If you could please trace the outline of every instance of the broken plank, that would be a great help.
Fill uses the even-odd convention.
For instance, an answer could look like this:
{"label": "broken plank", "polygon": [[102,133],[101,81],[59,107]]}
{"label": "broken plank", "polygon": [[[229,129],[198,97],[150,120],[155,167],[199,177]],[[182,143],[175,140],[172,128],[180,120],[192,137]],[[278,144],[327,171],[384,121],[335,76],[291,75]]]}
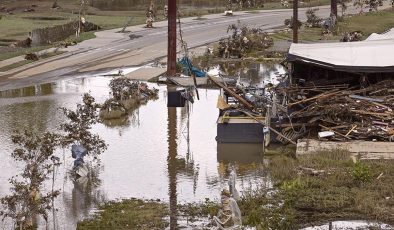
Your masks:
{"label": "broken plank", "polygon": [[356,95],[349,95],[350,98],[358,100],[365,100],[371,102],[384,102],[384,100],[383,99],[373,98],[367,97]]}
{"label": "broken plank", "polygon": [[324,126],[320,124],[319,125],[319,126],[325,129],[333,132],[338,135],[348,139],[352,139],[351,138],[336,131]]}
{"label": "broken plank", "polygon": [[289,103],[288,105],[289,107],[295,105],[302,103],[308,102],[309,101],[323,98],[327,97],[332,96],[341,92],[340,90],[338,93],[338,89],[335,89],[331,91],[326,93],[320,94],[316,96],[302,100],[292,103]]}

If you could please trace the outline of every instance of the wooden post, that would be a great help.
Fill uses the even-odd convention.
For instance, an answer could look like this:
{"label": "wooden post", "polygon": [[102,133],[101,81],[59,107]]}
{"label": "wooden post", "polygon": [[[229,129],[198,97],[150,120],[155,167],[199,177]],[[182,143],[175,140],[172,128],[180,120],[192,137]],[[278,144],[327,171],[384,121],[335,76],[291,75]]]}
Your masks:
{"label": "wooden post", "polygon": [[168,0],[168,42],[167,63],[167,76],[174,76],[176,73],[176,49],[177,45],[176,36],[176,15],[177,17],[176,8],[176,0]]}
{"label": "wooden post", "polygon": [[293,0],[293,23],[292,27],[293,31],[293,43],[298,43],[298,0]]}
{"label": "wooden post", "polygon": [[337,17],[337,0],[331,0],[331,13]]}

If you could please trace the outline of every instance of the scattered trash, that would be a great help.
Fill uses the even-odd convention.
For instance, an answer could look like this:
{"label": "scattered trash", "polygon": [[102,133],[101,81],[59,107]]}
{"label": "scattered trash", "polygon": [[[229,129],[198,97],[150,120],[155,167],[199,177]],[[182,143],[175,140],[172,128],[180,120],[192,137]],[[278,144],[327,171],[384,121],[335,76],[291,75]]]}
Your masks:
{"label": "scattered trash", "polygon": [[306,23],[305,23],[307,27],[321,27],[321,23],[322,19],[316,15],[316,12],[320,9],[318,8],[311,8],[306,11],[307,20]]}
{"label": "scattered trash", "polygon": [[25,56],[25,60],[38,61],[39,59],[38,55],[34,53],[27,53]]}
{"label": "scattered trash", "polygon": [[347,42],[362,41],[363,37],[363,33],[360,31],[354,31],[352,32],[346,32],[343,37],[342,37],[340,41],[343,42]]}
{"label": "scattered trash", "polygon": [[[158,90],[154,88],[150,90],[146,83],[131,80],[123,76],[119,77],[116,77],[111,80],[109,86],[111,90],[112,98],[107,99],[101,107],[100,114],[101,119],[117,119],[122,117],[126,115],[128,111],[133,109],[137,107],[141,103],[150,99],[156,99],[157,97]],[[122,75],[121,69],[117,74]]]}

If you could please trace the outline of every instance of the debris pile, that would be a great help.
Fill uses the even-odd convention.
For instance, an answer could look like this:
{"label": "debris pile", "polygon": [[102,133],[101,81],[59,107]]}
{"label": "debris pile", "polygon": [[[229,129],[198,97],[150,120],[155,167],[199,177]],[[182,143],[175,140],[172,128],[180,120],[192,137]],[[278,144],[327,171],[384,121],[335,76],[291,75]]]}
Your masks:
{"label": "debris pile", "polygon": [[352,32],[346,32],[340,41],[343,42],[347,42],[362,41],[363,39],[363,33],[360,31],[354,31]]}
{"label": "debris pile", "polygon": [[112,79],[109,85],[111,92],[112,98],[107,99],[101,107],[100,116],[103,119],[117,119],[126,116],[127,112],[135,108],[139,105],[151,99],[157,99],[158,93],[158,89],[150,89],[146,83],[131,80],[125,77],[119,77]]}
{"label": "debris pile", "polygon": [[294,140],[303,137],[316,137],[323,140],[334,140],[338,141],[353,140],[388,141],[394,141],[394,81],[390,80],[386,80],[369,86],[356,89],[347,85],[303,86],[292,85],[287,87],[275,89],[275,93],[281,98],[287,98],[288,103],[286,107],[287,111],[280,111],[279,116],[284,119],[279,119],[278,126],[283,127],[282,134],[291,131],[294,135]]}
{"label": "debris pile", "polygon": [[306,11],[307,20],[306,22],[306,26],[310,27],[314,27],[318,28],[321,27],[322,18],[318,17],[316,14],[316,12],[320,9],[316,8],[311,8]]}
{"label": "debris pile", "polygon": [[25,60],[28,60],[35,61],[39,60],[39,58],[37,54],[33,53],[27,53],[25,56]]}
{"label": "debris pile", "polygon": [[[284,21],[284,25],[291,29],[292,27],[293,29],[293,17],[289,18],[291,19],[285,19]],[[298,29],[301,28],[302,24],[302,22],[298,20],[297,19],[297,23]]]}
{"label": "debris pile", "polygon": [[244,26],[233,24],[228,27],[227,32],[232,32],[231,36],[225,39],[220,40],[218,49],[217,56],[224,58],[241,58],[247,53],[254,51],[265,50],[273,45],[273,39],[269,37],[267,33],[262,30],[258,28],[251,28]]}

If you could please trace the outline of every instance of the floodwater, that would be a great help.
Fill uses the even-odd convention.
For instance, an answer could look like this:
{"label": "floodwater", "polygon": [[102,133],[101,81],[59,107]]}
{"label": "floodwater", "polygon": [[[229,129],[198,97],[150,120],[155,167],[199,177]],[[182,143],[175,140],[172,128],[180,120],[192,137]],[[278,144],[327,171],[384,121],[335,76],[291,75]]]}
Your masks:
{"label": "floodwater", "polygon": [[[87,217],[94,212],[98,204],[108,200],[127,198],[158,199],[170,203],[172,213],[177,214],[176,204],[203,201],[207,198],[218,200],[221,189],[227,186],[227,181],[230,165],[237,167],[237,187],[240,191],[260,182],[266,178],[263,161],[261,145],[230,145],[222,144],[218,146],[215,140],[218,111],[216,105],[218,90],[199,89],[200,99],[188,108],[167,108],[167,86],[149,85],[159,89],[159,99],[142,106],[133,113],[124,124],[112,125],[98,124],[93,127],[93,132],[98,134],[109,144],[108,149],[100,157],[100,164],[94,167],[95,177],[82,181],[73,181],[68,173],[72,166],[71,151],[61,149],[57,153],[62,160],[62,164],[56,171],[55,189],[61,189],[61,194],[55,201],[56,212],[52,213],[48,224],[42,223],[40,228],[59,229],[75,229],[77,221]],[[20,173],[21,165],[13,160],[10,155],[14,147],[9,138],[15,130],[34,130],[41,132],[48,130],[55,131],[65,119],[58,107],[76,108],[76,103],[81,103],[81,95],[86,92],[91,92],[98,102],[103,102],[109,95],[108,83],[112,77],[96,76],[73,76],[62,81],[0,92],[0,169],[0,197],[9,193],[8,178]],[[9,229],[9,225],[0,222],[0,229]],[[45,186],[48,191],[52,185],[50,180]],[[176,224],[176,218],[171,218],[171,224]]]}

